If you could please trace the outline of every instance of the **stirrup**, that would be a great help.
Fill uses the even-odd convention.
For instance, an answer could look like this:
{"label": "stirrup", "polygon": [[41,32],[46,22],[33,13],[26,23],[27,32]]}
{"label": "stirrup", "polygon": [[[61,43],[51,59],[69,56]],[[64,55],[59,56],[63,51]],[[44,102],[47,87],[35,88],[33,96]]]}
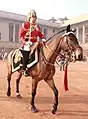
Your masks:
{"label": "stirrup", "polygon": [[25,77],[28,76],[27,70],[26,69],[23,73],[23,74]]}

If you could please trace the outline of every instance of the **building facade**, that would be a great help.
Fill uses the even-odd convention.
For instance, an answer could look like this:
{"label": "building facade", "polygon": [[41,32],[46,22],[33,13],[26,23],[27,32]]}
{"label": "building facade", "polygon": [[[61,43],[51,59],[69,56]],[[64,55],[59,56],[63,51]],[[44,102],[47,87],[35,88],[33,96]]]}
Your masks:
{"label": "building facade", "polygon": [[88,14],[83,14],[85,15],[79,15],[81,16],[68,20],[67,19],[64,23],[65,26],[69,24],[71,24],[71,27],[74,29],[76,29],[76,35],[81,45],[82,44],[88,43]]}
{"label": "building facade", "polygon": [[[26,21],[26,16],[18,14],[11,13],[2,11],[0,11],[0,49],[6,50],[10,50],[15,49],[20,47],[21,45],[19,37],[19,30],[22,24],[22,23]],[[39,23],[40,27],[40,28],[46,39],[47,39],[57,32],[58,32],[58,30],[60,26],[60,24],[56,23],[52,23],[51,21],[40,19],[38,19],[37,22],[38,25]]]}
{"label": "building facade", "polygon": [[[9,51],[13,49],[19,48],[21,45],[19,37],[19,30],[22,24],[22,23],[26,21],[26,17],[27,16],[18,14],[2,11],[0,11],[0,50],[4,50]],[[85,16],[80,16],[80,17],[68,20],[67,18],[64,22],[59,21],[58,23],[58,21],[54,21],[39,19],[37,19],[37,24],[39,24],[42,32],[44,35],[46,39],[46,40],[52,36],[56,33],[64,29],[65,29],[68,24],[71,24],[71,28],[74,29],[76,29],[76,32],[75,33],[81,45],[82,44],[87,43],[88,41],[88,15],[83,15]]]}

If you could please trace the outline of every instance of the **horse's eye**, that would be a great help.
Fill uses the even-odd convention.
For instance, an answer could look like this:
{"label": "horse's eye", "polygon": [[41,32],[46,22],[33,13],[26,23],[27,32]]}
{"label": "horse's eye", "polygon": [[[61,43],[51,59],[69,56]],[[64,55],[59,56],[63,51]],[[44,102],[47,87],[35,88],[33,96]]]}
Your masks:
{"label": "horse's eye", "polygon": [[69,39],[72,41],[72,38]]}

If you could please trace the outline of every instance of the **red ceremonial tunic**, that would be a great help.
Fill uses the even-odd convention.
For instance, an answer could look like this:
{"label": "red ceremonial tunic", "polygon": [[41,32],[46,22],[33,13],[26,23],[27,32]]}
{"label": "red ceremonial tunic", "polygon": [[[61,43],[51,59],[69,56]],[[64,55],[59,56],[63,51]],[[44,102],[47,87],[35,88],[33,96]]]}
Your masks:
{"label": "red ceremonial tunic", "polygon": [[41,33],[40,28],[38,25],[34,24],[31,24],[30,26],[30,22],[27,22],[23,23],[19,33],[20,37],[20,40],[24,42],[25,40],[25,36],[28,31],[29,31],[29,35],[30,33],[29,38],[30,36],[29,40],[33,43],[37,42],[37,37],[39,37],[41,39],[45,38],[43,37],[45,36]]}

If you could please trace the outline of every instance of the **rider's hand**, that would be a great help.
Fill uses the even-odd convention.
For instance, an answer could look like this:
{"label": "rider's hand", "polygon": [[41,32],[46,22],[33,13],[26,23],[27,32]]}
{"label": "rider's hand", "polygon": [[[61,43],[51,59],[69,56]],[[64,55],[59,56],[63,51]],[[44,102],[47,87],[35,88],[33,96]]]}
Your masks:
{"label": "rider's hand", "polygon": [[42,41],[45,42],[46,42],[46,39],[43,38]]}
{"label": "rider's hand", "polygon": [[45,40],[43,37],[42,42],[45,48],[46,47],[47,47],[45,43],[46,42],[46,38]]}

